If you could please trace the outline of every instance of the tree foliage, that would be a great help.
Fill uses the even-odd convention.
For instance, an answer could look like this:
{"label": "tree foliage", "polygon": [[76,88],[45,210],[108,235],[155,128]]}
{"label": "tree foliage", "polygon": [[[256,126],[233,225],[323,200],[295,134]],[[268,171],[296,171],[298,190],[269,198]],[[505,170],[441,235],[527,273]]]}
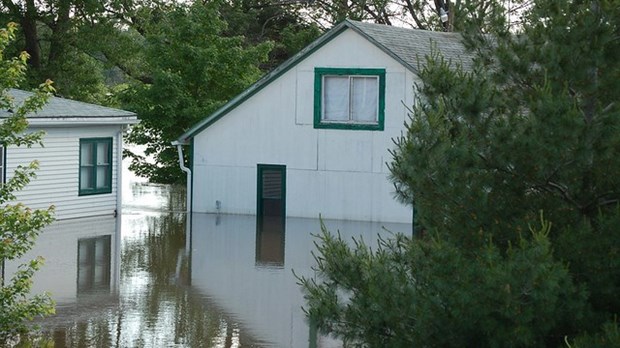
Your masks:
{"label": "tree foliage", "polygon": [[186,177],[178,168],[177,150],[169,144],[196,123],[206,117],[258,79],[267,70],[282,62],[319,35],[319,31],[315,26],[303,24],[297,12],[257,1],[195,2],[176,4],[148,12],[142,12],[139,29],[141,62],[137,70],[149,78],[131,82],[121,98],[125,107],[138,113],[141,123],[133,129],[128,139],[130,143],[146,146],[145,157],[135,154],[130,168],[140,175],[160,183],[183,183]]}
{"label": "tree foliage", "polygon": [[[0,258],[3,262],[18,259],[31,249],[40,230],[52,221],[53,206],[46,210],[32,210],[20,203],[15,203],[15,193],[27,185],[34,176],[38,165],[36,161],[24,166],[18,166],[13,175],[4,183],[0,183]],[[49,93],[53,91],[50,80],[42,84],[32,97],[28,99],[21,105],[14,105],[7,89],[16,87],[24,78],[28,56],[25,52],[16,58],[5,58],[4,51],[8,44],[15,36],[16,24],[11,24],[5,29],[0,29],[0,110],[11,110],[12,114],[0,123],[0,143],[1,147],[14,146],[32,146],[41,143],[43,134],[39,132],[24,133],[28,125],[26,114],[37,110],[44,104]],[[0,344],[28,330],[27,322],[37,316],[49,315],[54,312],[53,302],[47,294],[30,296],[31,280],[34,273],[42,264],[42,259],[36,259],[20,265],[10,279],[1,278],[0,297]]]}
{"label": "tree foliage", "polygon": [[0,24],[5,25],[9,22],[16,22],[21,26],[16,33],[16,39],[8,49],[15,53],[24,51],[29,54],[27,78],[28,85],[35,87],[42,79],[53,79],[58,90],[54,92],[64,96],[89,102],[101,102],[107,90],[104,77],[102,74],[104,66],[97,56],[93,56],[87,47],[93,43],[83,40],[83,29],[106,23],[104,19],[107,13],[105,8],[115,1],[47,0],[38,1],[32,0],[2,0],[0,4]]}
{"label": "tree foliage", "polygon": [[[330,240],[323,237],[318,264],[322,277],[315,281],[303,280],[309,303],[309,315],[323,330],[371,347],[392,330],[400,330],[402,320],[413,324],[399,332],[409,341],[424,345],[453,345],[500,346],[509,341],[514,346],[557,346],[569,341],[584,347],[584,342],[618,342],[616,317],[620,311],[620,264],[618,256],[620,241],[620,181],[615,173],[620,173],[620,108],[618,104],[620,67],[617,54],[620,50],[620,8],[615,1],[549,1],[535,1],[520,13],[521,26],[515,27],[502,9],[490,10],[484,31],[475,17],[463,26],[463,43],[472,50],[473,64],[465,68],[446,60],[437,51],[420,63],[420,82],[415,89],[417,100],[403,136],[395,140],[394,159],[390,167],[398,198],[415,208],[417,229],[423,237],[403,243],[404,253],[387,245],[373,255],[358,246],[351,258],[346,252],[335,253]],[[389,300],[346,283],[342,275],[322,271],[337,264],[372,267],[378,274],[402,268],[402,276],[381,284],[384,291],[395,295]],[[350,329],[362,325],[359,318],[347,318],[345,313],[369,308],[382,313],[381,331],[370,327],[367,336]],[[331,286],[350,296],[344,307],[330,307]],[[540,211],[553,226],[544,232],[530,233],[531,227],[540,225]],[[522,306],[506,305],[505,289],[515,290]],[[432,272],[422,273],[427,261],[434,262]],[[489,249],[497,251],[497,259],[488,263]],[[374,286],[381,280],[370,278],[361,286]],[[536,250],[546,250],[544,259],[536,258]],[[415,296],[421,296],[428,304],[423,306]],[[453,343],[443,342],[444,337],[457,340]],[[439,320],[443,312],[456,311]],[[418,336],[435,333],[426,340]],[[511,309],[501,314],[492,310]],[[357,302],[357,293],[365,303]],[[405,305],[405,314],[397,315]]]}
{"label": "tree foliage", "polygon": [[43,77],[54,79],[57,94],[70,98],[135,111],[142,122],[129,137],[130,144],[146,146],[147,157],[154,161],[135,156],[131,169],[155,182],[179,182],[185,179],[178,167],[176,151],[169,142],[256,80],[265,71],[277,66],[319,35],[318,26],[305,22],[299,5],[250,0],[212,1],[182,1],[111,0],[99,1],[65,0],[2,0],[0,4],[0,22],[13,21],[23,24],[11,49],[14,53],[25,49],[30,55],[29,81],[32,86]]}
{"label": "tree foliage", "polygon": [[354,245],[330,233],[322,226],[315,257],[317,275],[321,280],[302,278],[300,283],[305,290],[310,321],[324,332],[334,334],[342,339],[345,346],[382,347],[412,347],[423,346],[458,347],[468,346],[485,347],[511,346],[516,347],[532,347],[557,344],[564,338],[558,328],[573,329],[574,322],[583,316],[586,294],[584,289],[574,284],[568,269],[563,263],[555,258],[549,238],[550,224],[543,220],[539,227],[523,234],[515,244],[504,250],[493,243],[488,243],[473,252],[436,235],[423,239],[414,239],[400,235],[380,240],[378,247],[373,250],[362,241],[355,241]]}
{"label": "tree foliage", "polygon": [[[317,0],[309,2],[305,5],[309,19],[320,25],[333,25],[345,19],[350,19],[364,21],[370,21],[381,24],[403,26],[426,30],[449,31],[460,31],[472,24],[476,24],[478,30],[486,31],[493,26],[493,20],[499,12],[505,18],[509,18],[512,25],[519,22],[519,13],[530,4],[530,0],[516,0],[512,1],[500,0],[481,1],[477,0],[398,0],[394,1],[380,0]],[[444,21],[442,15],[446,16]]]}
{"label": "tree foliage", "polygon": [[155,23],[145,31],[145,52],[144,59],[148,68],[147,74],[153,78],[151,82],[132,85],[125,95],[128,107],[138,113],[141,123],[133,129],[128,139],[130,143],[146,145],[145,155],[154,157],[154,164],[134,155],[131,169],[155,182],[171,183],[184,181],[184,175],[178,168],[177,148],[170,147],[170,143],[191,126],[214,111],[224,103],[260,77],[259,63],[265,61],[272,43],[264,43],[251,47],[246,46],[242,36],[228,37],[221,34],[226,29],[226,23],[218,19],[219,4],[215,3],[205,4],[198,2],[190,5],[178,5],[149,22]]}

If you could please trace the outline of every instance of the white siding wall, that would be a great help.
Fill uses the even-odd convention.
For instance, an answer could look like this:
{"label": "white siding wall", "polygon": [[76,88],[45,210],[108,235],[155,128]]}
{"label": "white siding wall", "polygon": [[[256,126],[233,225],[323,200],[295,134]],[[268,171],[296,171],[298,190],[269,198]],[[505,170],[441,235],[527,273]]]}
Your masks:
{"label": "white siding wall", "polygon": [[[282,164],[287,166],[287,216],[316,217],[320,214],[326,218],[375,221],[411,222],[411,209],[397,202],[394,198],[392,185],[388,179],[389,172],[386,165],[391,159],[388,149],[394,146],[391,139],[400,135],[407,116],[406,105],[412,105],[414,75],[403,66],[353,31],[347,30],[196,136],[194,140],[194,186],[193,212],[215,212],[215,200],[221,201],[223,213],[252,214],[256,212],[256,164]],[[371,68],[386,68],[386,88],[385,131],[372,131],[323,129],[319,130],[313,128],[314,91],[314,67]]]}
{"label": "white siding wall", "polygon": [[[23,203],[33,209],[44,209],[52,205],[56,207],[55,214],[56,219],[62,219],[92,216],[107,215],[112,216],[117,207],[118,173],[118,135],[121,126],[91,126],[89,127],[59,128],[47,128],[43,140],[44,148],[36,145],[31,148],[21,147],[11,147],[7,149],[7,178],[11,177],[18,165],[27,165],[34,160],[38,160],[39,166],[36,177],[21,191],[17,195],[17,201]],[[79,196],[79,138],[96,138],[98,137],[113,137],[112,162],[112,193]]]}

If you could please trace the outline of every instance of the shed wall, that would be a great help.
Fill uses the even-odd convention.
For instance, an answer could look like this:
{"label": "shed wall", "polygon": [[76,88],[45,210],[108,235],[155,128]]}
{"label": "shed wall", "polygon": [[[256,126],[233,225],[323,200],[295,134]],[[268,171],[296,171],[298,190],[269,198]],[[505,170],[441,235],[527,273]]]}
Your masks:
{"label": "shed wall", "polygon": [[[256,164],[279,164],[287,166],[287,216],[316,217],[320,214],[326,218],[371,221],[411,222],[411,208],[401,204],[394,199],[392,184],[388,180],[389,171],[386,164],[391,158],[388,149],[394,146],[391,139],[400,135],[407,116],[406,105],[412,105],[414,76],[409,70],[355,32],[347,30],[308,57],[194,137],[193,187],[193,212],[216,212],[216,201],[221,201],[221,212],[239,214],[256,214]],[[371,68],[382,68],[386,70],[385,131],[318,129],[313,128],[314,92],[314,67]]]}

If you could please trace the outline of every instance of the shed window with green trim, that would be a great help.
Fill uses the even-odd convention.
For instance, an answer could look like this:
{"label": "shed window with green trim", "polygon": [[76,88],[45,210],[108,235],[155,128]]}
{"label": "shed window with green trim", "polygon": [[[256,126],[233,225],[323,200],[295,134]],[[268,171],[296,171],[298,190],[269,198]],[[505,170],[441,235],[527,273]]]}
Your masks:
{"label": "shed window with green trim", "polygon": [[86,138],[80,140],[80,156],[79,179],[79,195],[102,194],[112,192],[112,138]]}
{"label": "shed window with green trim", "polygon": [[353,68],[315,68],[314,95],[314,128],[323,128],[363,130],[384,130],[385,93],[385,69]]}

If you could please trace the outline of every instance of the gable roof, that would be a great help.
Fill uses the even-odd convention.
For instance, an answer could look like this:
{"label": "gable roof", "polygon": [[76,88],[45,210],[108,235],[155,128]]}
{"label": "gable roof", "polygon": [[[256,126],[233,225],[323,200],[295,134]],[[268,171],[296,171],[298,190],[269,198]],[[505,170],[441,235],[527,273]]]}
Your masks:
{"label": "gable roof", "polygon": [[[111,108],[83,102],[52,96],[48,100],[41,110],[27,115],[28,120],[30,125],[54,125],[77,124],[130,124],[137,123],[137,117],[135,113],[119,109]],[[9,89],[8,93],[14,100],[15,105],[20,105],[29,97],[34,93],[16,89]],[[13,113],[8,110],[0,110],[0,119],[10,117]]]}
{"label": "gable roof", "polygon": [[445,59],[460,63],[468,67],[471,63],[471,55],[467,53],[461,41],[461,34],[452,32],[443,32],[404,28],[378,24],[353,21],[346,21],[359,33],[386,53],[415,73],[418,68],[418,59],[422,59],[426,56],[431,54],[431,50],[434,44]]}
{"label": "gable roof", "polygon": [[349,20],[345,20],[328,31],[319,38],[260,79],[247,89],[181,135],[173,144],[187,144],[189,139],[222,117],[283,74],[347,29],[351,29],[363,37],[411,71],[417,73],[418,60],[431,53],[432,42],[447,60],[455,61],[467,66],[471,59],[461,42],[460,35],[456,33],[438,32],[415,29],[402,28],[380,24],[368,23]]}

